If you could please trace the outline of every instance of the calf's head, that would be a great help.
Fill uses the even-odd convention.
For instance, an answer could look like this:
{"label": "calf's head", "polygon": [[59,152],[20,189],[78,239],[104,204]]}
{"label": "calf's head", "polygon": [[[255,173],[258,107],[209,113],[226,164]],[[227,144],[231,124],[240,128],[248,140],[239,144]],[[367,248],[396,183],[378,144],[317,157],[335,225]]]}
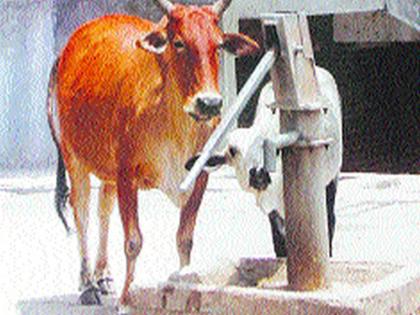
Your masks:
{"label": "calf's head", "polygon": [[[263,138],[249,128],[240,128],[231,132],[228,137],[228,145],[225,151],[220,155],[214,155],[207,162],[205,170],[209,172],[216,170],[222,165],[228,165],[234,168],[236,177],[242,189],[250,192],[257,193],[266,190],[271,183],[271,179],[270,175],[263,166]],[[196,156],[187,161],[186,168],[190,170],[199,156]]]}
{"label": "calf's head", "polygon": [[239,128],[230,133],[228,137],[228,146],[224,154],[226,163],[234,168],[236,175],[236,177],[242,189],[246,191],[259,192],[267,189],[268,185],[271,184],[271,179],[269,174],[263,166],[263,138],[251,128]]}
{"label": "calf's head", "polygon": [[232,0],[219,0],[215,4],[206,6],[190,6],[178,4],[173,4],[167,0],[154,0],[165,14],[157,29],[147,34],[141,41],[142,47],[157,54],[161,54],[163,59],[167,61],[166,77],[175,88],[185,112],[198,121],[206,121],[220,114],[223,102],[218,82],[219,74],[219,58],[220,50],[224,49],[238,56],[242,56],[254,53],[259,50],[258,44],[253,40],[242,34],[223,33],[218,24],[224,11]]}

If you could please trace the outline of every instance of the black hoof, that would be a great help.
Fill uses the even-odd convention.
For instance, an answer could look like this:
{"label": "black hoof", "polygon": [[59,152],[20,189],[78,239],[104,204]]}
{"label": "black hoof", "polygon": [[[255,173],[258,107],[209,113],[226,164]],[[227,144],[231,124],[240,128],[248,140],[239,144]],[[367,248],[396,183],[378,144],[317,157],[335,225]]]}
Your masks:
{"label": "black hoof", "polygon": [[100,296],[100,290],[92,286],[90,286],[90,287],[84,290],[79,299],[80,303],[83,305],[101,305],[102,303]]}
{"label": "black hoof", "polygon": [[97,282],[96,281],[98,289],[97,290],[103,295],[111,295],[115,294],[115,292],[113,284],[113,279],[109,277],[99,279]]}

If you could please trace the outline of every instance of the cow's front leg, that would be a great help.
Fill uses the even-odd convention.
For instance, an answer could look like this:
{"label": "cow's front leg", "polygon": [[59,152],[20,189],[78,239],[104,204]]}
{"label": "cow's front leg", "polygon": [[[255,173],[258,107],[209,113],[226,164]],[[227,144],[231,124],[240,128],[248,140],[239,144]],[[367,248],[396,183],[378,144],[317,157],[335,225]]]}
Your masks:
{"label": "cow's front leg", "polygon": [[106,295],[115,293],[112,276],[109,270],[108,259],[108,244],[109,224],[110,216],[113,210],[115,202],[116,192],[117,190],[115,185],[106,183],[102,183],[99,194],[99,204],[98,208],[99,224],[99,244],[94,275],[96,285],[102,294]]}
{"label": "cow's front leg", "polygon": [[137,187],[134,178],[129,175],[133,172],[123,169],[118,173],[117,187],[120,215],[122,220],[125,240],[124,241],[124,247],[126,259],[126,277],[119,303],[122,310],[126,307],[129,301],[129,288],[134,278],[135,264],[142,247],[142,236],[139,228],[138,215],[138,206]]}
{"label": "cow's front leg", "polygon": [[190,259],[193,242],[193,236],[198,210],[200,206],[204,192],[207,186],[208,174],[204,172],[202,172],[196,181],[193,191],[186,204],[181,209],[179,226],[178,228],[176,237],[177,247],[180,263],[180,268],[186,266],[190,263]]}

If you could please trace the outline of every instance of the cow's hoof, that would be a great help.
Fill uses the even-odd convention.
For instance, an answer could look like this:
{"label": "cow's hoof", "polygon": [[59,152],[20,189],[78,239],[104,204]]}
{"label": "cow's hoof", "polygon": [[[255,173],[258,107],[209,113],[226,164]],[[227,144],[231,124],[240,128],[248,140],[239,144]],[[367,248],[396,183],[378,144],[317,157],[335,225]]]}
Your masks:
{"label": "cow's hoof", "polygon": [[103,277],[96,281],[97,287],[99,291],[102,295],[115,295],[116,292],[114,286],[113,279],[110,277]]}
{"label": "cow's hoof", "polygon": [[91,286],[87,288],[83,291],[83,292],[79,298],[80,303],[83,305],[101,305],[102,303],[99,289],[94,287],[95,286]]}
{"label": "cow's hoof", "polygon": [[119,303],[116,308],[117,314],[120,315],[127,315],[131,314],[130,311],[131,311],[129,307],[130,306],[124,305]]}

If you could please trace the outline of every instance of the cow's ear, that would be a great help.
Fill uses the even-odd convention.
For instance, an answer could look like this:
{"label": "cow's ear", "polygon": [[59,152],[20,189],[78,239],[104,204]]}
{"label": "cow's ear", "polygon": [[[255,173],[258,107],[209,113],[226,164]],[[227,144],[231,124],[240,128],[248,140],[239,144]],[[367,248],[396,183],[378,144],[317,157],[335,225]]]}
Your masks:
{"label": "cow's ear", "polygon": [[144,48],[144,49],[157,54],[160,54],[164,52],[168,44],[168,40],[166,35],[164,32],[160,31],[153,31],[149,33],[144,37],[136,42],[136,46]]}
{"label": "cow's ear", "polygon": [[247,36],[243,34],[237,33],[225,33],[223,37],[223,48],[229,52],[237,56],[244,56],[253,54],[257,53],[260,49],[260,47],[257,42],[256,42]]}

